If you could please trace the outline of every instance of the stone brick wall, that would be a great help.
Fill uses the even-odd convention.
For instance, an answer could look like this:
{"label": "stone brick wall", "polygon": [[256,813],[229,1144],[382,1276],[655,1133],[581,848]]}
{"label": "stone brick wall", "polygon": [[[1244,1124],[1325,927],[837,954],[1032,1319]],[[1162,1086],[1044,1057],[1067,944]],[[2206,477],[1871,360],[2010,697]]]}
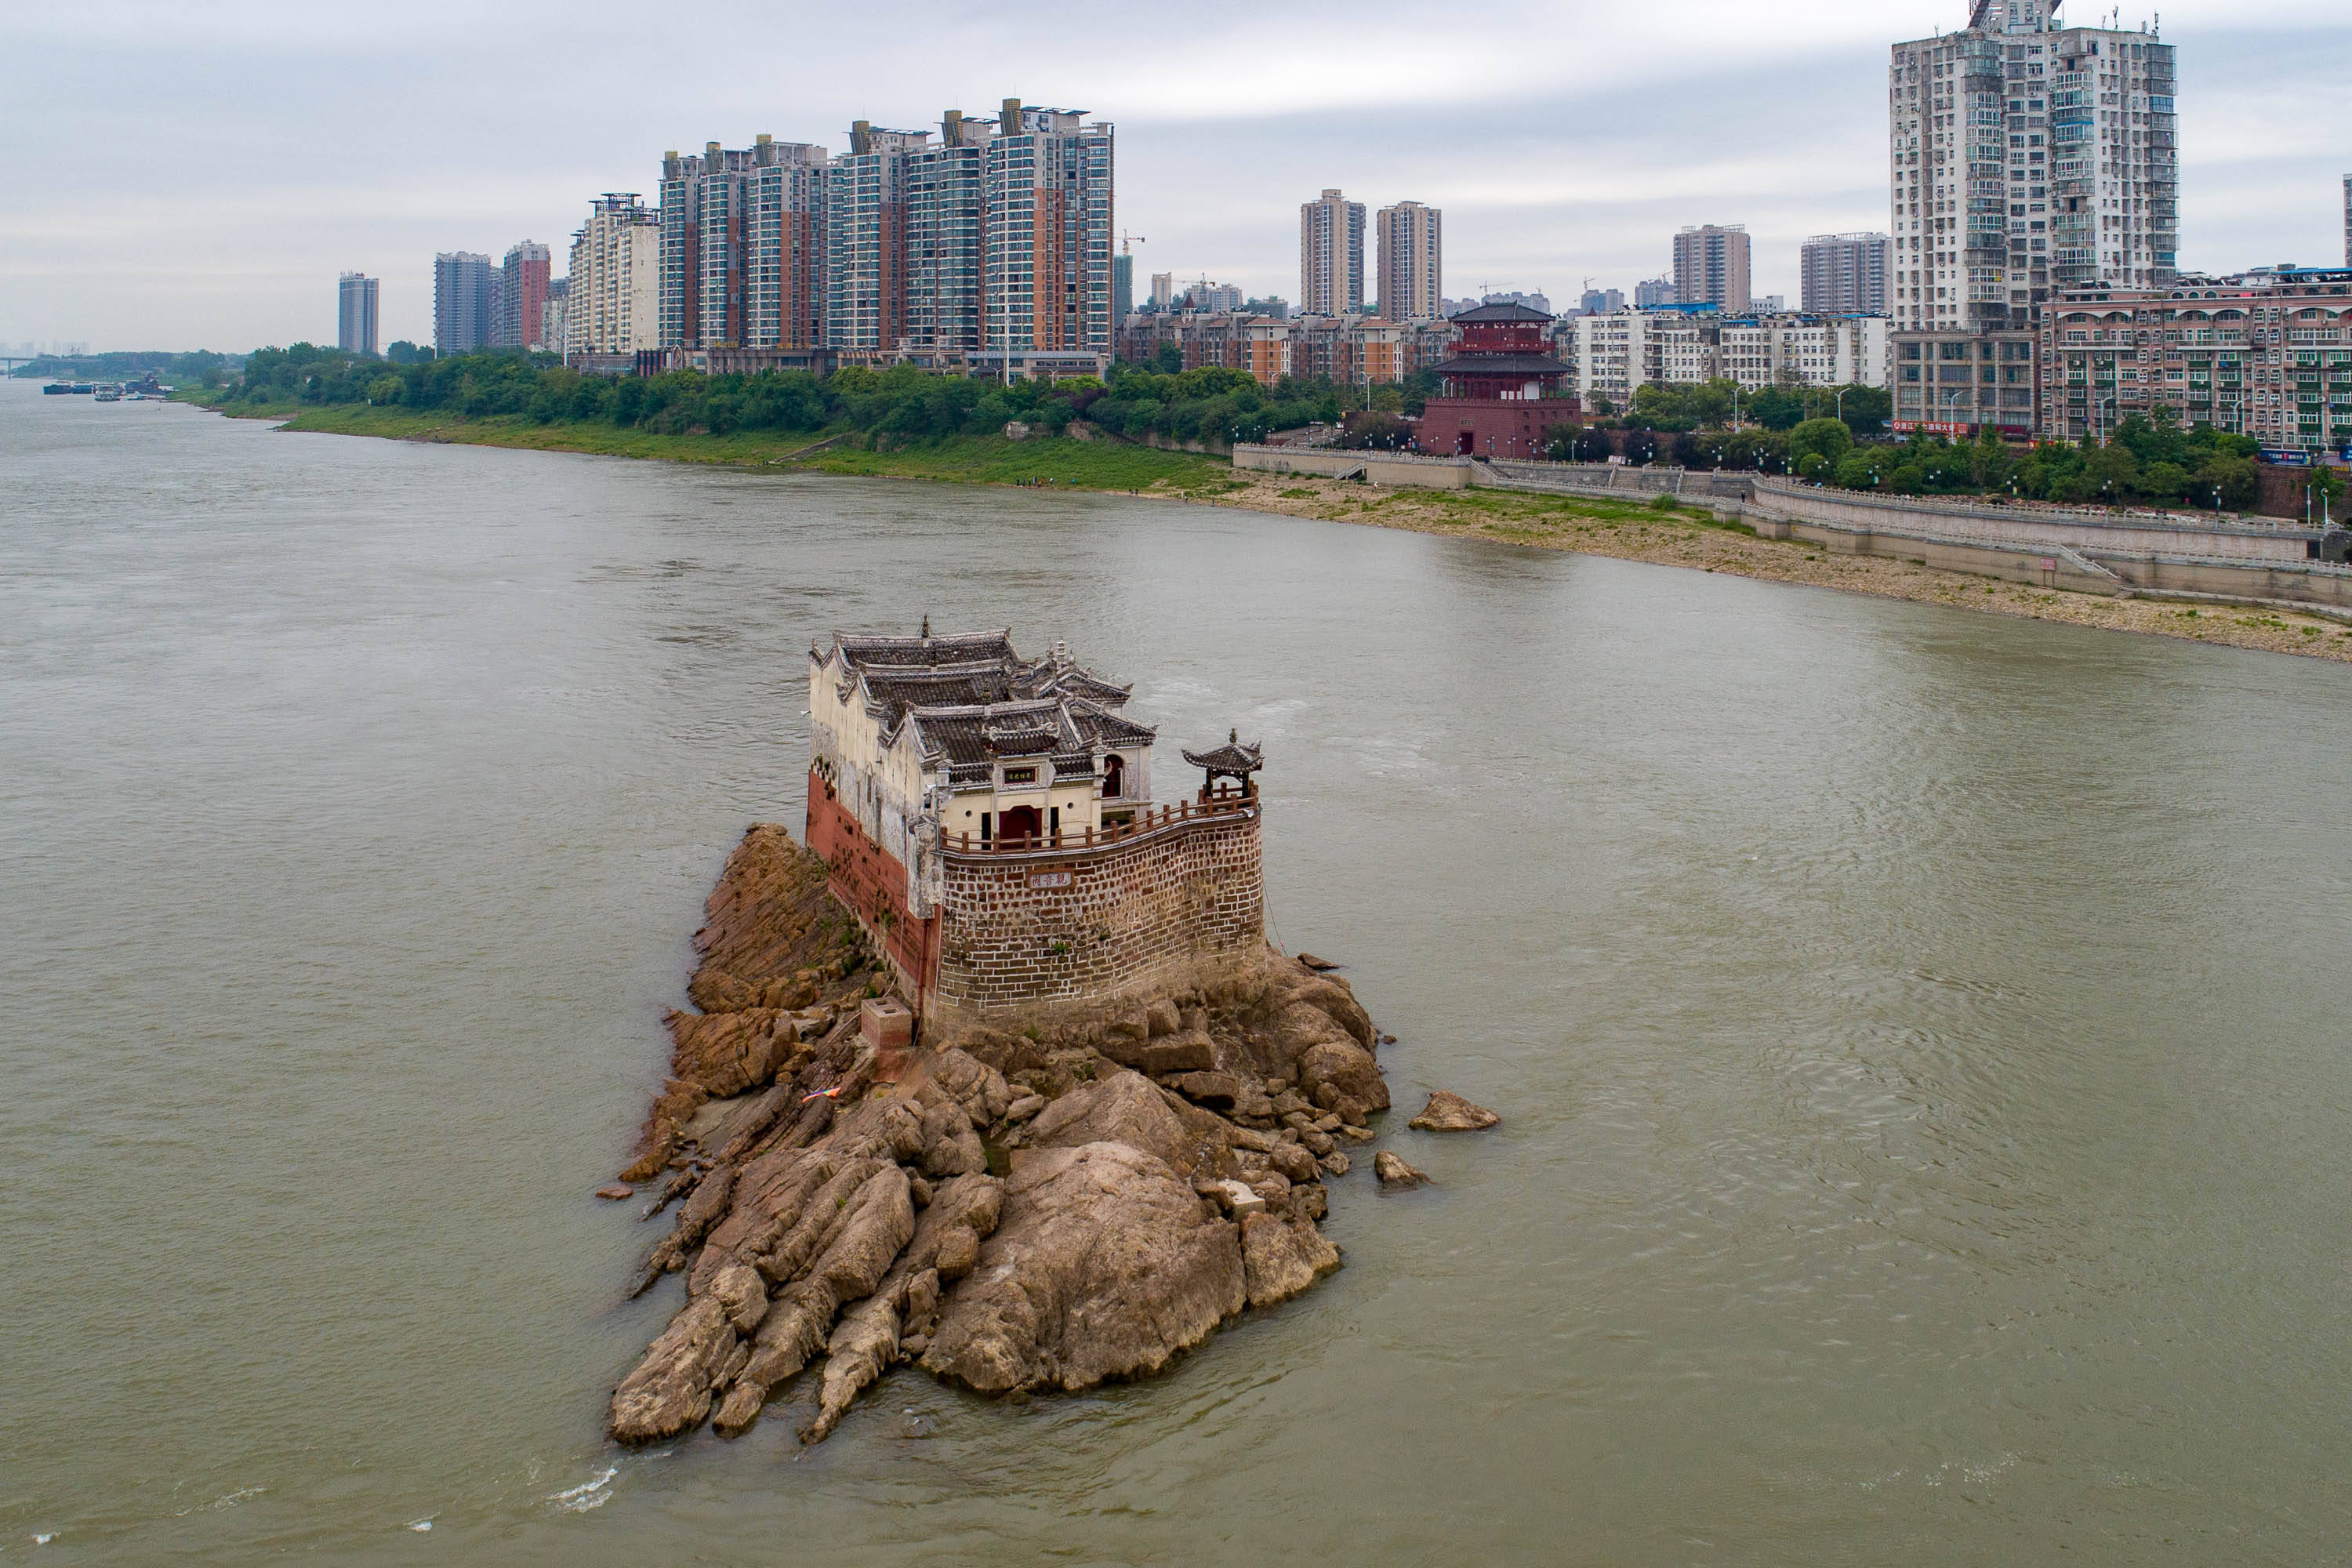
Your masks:
{"label": "stone brick wall", "polygon": [[1264,906],[1259,808],[1177,822],[1114,846],[1078,852],[947,856],[932,1013],[975,1015],[1061,1004],[1094,1004],[1175,985],[1227,958],[1252,952],[1263,944]]}

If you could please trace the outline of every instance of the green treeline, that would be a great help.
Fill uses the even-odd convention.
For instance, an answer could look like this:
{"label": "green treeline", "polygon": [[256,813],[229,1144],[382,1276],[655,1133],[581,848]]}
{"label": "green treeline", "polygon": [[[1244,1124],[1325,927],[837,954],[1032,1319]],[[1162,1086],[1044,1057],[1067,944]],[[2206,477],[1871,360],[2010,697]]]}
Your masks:
{"label": "green treeline", "polygon": [[100,353],[77,356],[43,355],[10,373],[18,378],[126,381],[139,379],[151,372],[176,382],[199,382],[209,388],[223,385],[234,372],[236,363],[232,357],[210,351],[182,353],[168,351],[111,351]]}
{"label": "green treeline", "polygon": [[[1893,409],[1888,390],[1857,384],[1843,387],[1773,386],[1746,391],[1726,377],[1696,384],[1649,384],[1635,389],[1632,406],[1618,422],[1622,426],[1677,433],[1728,427],[1736,412],[1739,423],[1784,433],[1814,417],[1841,417],[1856,437],[1883,434]],[[1593,411],[1605,416],[1615,411],[1601,405]]]}
{"label": "green treeline", "polygon": [[[1336,422],[1367,395],[1327,384],[1287,381],[1268,391],[1242,371],[1209,367],[1174,374],[1117,364],[1108,385],[1090,380],[1003,384],[899,366],[885,371],[852,366],[822,377],[799,370],[711,375],[682,371],[651,378],[582,374],[542,356],[509,352],[393,364],[299,342],[288,349],[265,348],[246,357],[242,387],[220,405],[362,403],[473,417],[521,416],[544,424],[600,422],[661,434],[853,430],[901,438],[998,434],[1012,420],[1056,436],[1078,418],[1118,436],[1223,444],[1260,439],[1275,430]],[[1403,406],[1400,388],[1373,388],[1370,402]]]}
{"label": "green treeline", "polygon": [[[713,375],[684,371],[646,379],[577,374],[551,358],[512,351],[394,363],[301,343],[247,355],[241,383],[215,405],[370,405],[471,418],[521,417],[541,424],[602,424],[660,435],[866,432],[879,443],[997,434],[1012,420],[1055,436],[1080,418],[1118,437],[1225,445],[1318,422],[1343,426],[1349,446],[1402,446],[1411,430],[1401,417],[1432,390],[1424,381],[1364,390],[1288,379],[1268,391],[1240,370],[1113,367],[1110,381],[1000,384],[898,366],[884,372],[855,366],[821,377],[800,370]],[[1737,432],[1731,382],[1640,387],[1625,415],[1552,430],[1549,455],[1564,459],[1654,462],[1787,474],[1825,484],[1906,494],[2000,494],[2074,503],[2153,502],[2243,508],[2259,489],[2253,439],[2133,415],[2106,441],[2011,447],[1991,433],[1971,441],[1917,432],[1899,441],[1874,437],[1891,412],[1885,389],[1775,388],[1738,394]],[[2332,492],[2339,478],[2321,468],[2311,482]]]}
{"label": "green treeline", "polygon": [[[1731,430],[1734,383],[1716,381],[1694,385],[1646,385],[1637,389],[1628,413],[1592,427],[1561,426],[1551,432],[1550,455],[1566,459],[1670,463],[1691,468],[1726,468],[1790,475],[1824,484],[1906,494],[2000,494],[2069,503],[2119,504],[2134,501],[2240,509],[2253,502],[2259,488],[2254,438],[2179,425],[2168,408],[2125,418],[2106,442],[2040,443],[2021,450],[1990,431],[1970,441],[1917,431],[1899,440],[1857,441],[1882,428],[1892,408],[1885,389],[1846,387],[1841,406],[1836,389],[1769,388],[1738,395],[1739,431]],[[2315,483],[2326,488],[2336,482],[2331,471],[2315,470]]]}

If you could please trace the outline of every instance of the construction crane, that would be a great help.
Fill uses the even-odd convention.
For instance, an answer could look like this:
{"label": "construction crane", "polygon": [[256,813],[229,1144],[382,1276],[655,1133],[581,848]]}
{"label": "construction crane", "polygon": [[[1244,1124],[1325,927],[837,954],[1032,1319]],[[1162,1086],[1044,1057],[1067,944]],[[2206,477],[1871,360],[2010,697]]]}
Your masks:
{"label": "construction crane", "polygon": [[1129,254],[1129,242],[1149,243],[1147,237],[1136,236],[1122,231],[1119,237],[1122,255]]}

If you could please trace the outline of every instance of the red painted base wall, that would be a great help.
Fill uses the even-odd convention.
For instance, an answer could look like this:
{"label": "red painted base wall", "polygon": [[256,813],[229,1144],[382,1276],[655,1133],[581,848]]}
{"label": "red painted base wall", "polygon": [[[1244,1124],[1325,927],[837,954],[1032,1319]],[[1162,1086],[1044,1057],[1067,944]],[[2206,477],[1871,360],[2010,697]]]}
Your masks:
{"label": "red painted base wall", "polygon": [[[1538,458],[1544,456],[1545,431],[1553,426],[1583,423],[1580,402],[1573,398],[1523,400],[1430,398],[1418,427],[1417,445],[1423,454],[1434,456],[1464,455],[1507,459]],[[1465,449],[1460,440],[1466,435],[1472,444]]]}
{"label": "red painted base wall", "polygon": [[919,1017],[937,988],[940,917],[919,921],[910,914],[906,900],[907,874],[904,865],[876,843],[851,812],[840,805],[820,776],[810,774],[805,842],[830,867],[829,889],[856,915],[898,973],[898,982],[914,1004]]}

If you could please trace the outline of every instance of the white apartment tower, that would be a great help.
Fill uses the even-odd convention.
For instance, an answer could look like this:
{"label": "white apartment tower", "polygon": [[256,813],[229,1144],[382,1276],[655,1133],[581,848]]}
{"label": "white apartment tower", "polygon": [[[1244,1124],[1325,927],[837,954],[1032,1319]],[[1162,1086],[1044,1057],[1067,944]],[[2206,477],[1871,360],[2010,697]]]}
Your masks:
{"label": "white apartment tower", "polygon": [[2175,51],[2149,31],[2067,26],[2057,15],[2063,0],[1975,0],[1966,30],[1894,45],[1890,63],[1891,210],[1895,247],[1892,307],[1898,331],[2021,330],[2054,288],[2105,282],[2121,287],[2168,287],[2176,271],[2178,186]]}
{"label": "white apartment tower", "polygon": [[1439,315],[1442,291],[1442,212],[1412,200],[1380,209],[1376,216],[1377,292],[1381,313],[1388,320],[1399,321],[1433,319]]}
{"label": "white apartment tower", "polygon": [[593,202],[587,222],[573,236],[570,254],[562,348],[565,355],[629,353],[659,346],[661,230],[658,214],[642,205],[636,193],[606,193]]}
{"label": "white apartment tower", "polygon": [[1301,313],[1308,316],[1360,313],[1364,301],[1364,205],[1346,201],[1338,188],[1326,188],[1316,201],[1302,204],[1300,254],[1301,281]]}

